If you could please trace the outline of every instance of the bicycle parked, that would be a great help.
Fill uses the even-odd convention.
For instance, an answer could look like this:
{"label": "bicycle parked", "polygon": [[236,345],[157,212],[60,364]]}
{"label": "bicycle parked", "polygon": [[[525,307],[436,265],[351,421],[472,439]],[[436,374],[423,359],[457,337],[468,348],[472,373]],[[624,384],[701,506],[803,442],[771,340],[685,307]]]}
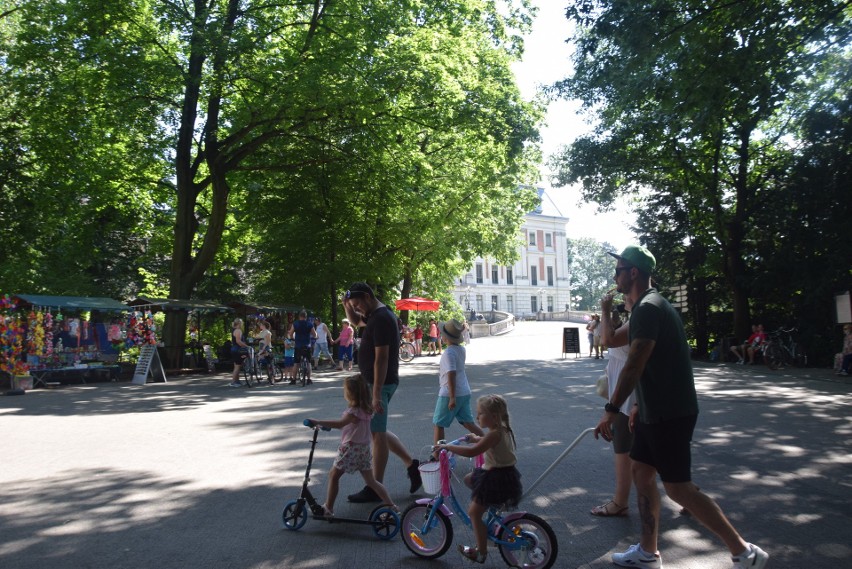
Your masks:
{"label": "bicycle parked", "polygon": [[763,347],[763,355],[764,361],[769,368],[775,370],[785,366],[792,365],[798,367],[805,367],[807,364],[807,355],[802,346],[794,339],[793,334],[797,332],[797,328],[788,328],[790,329],[779,328],[779,329],[769,333],[767,341]]}
{"label": "bicycle parked", "polygon": [[415,349],[414,345],[410,342],[402,340],[400,344],[399,351],[399,359],[404,362],[408,362],[412,361],[415,356]]}
{"label": "bicycle parked", "polygon": [[[437,494],[433,498],[421,499],[407,508],[401,516],[401,536],[407,548],[417,556],[427,559],[437,559],[450,548],[453,538],[452,518],[460,519],[466,526],[471,527],[471,521],[464,507],[460,504],[453,488],[455,456],[444,449],[440,451],[438,463],[428,463],[421,466],[424,488],[429,492]],[[487,511],[485,519],[489,540],[495,544],[503,559],[510,567],[521,568],[547,569],[553,566],[558,554],[558,546],[555,534],[547,522],[533,514],[521,511],[504,514],[495,506]],[[448,444],[456,445],[464,443],[466,439],[460,438]],[[428,470],[433,464],[435,470]]]}

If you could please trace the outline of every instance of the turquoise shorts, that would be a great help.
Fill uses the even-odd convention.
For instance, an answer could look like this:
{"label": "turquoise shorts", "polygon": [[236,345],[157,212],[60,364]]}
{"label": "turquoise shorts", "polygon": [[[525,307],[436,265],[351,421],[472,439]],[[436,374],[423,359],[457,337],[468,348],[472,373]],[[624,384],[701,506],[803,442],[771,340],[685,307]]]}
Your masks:
{"label": "turquoise shorts", "polygon": [[468,423],[474,423],[474,418],[472,414],[470,405],[471,395],[456,396],[456,407],[452,410],[448,409],[449,397],[445,396],[439,396],[437,400],[433,417],[433,424],[440,427],[445,428],[450,427],[454,419],[461,424]]}
{"label": "turquoise shorts", "polygon": [[[371,433],[382,433],[387,432],[387,423],[389,412],[389,404],[392,397],[398,386],[398,384],[393,384],[389,385],[384,385],[381,392],[381,397],[383,412],[381,413],[374,413],[370,425]],[[368,385],[371,394],[372,392],[372,385]]]}

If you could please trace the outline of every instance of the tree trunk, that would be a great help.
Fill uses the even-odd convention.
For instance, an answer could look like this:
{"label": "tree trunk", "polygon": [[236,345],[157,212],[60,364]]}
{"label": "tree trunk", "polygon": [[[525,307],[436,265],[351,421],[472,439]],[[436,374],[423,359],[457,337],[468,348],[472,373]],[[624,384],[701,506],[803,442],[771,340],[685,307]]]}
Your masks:
{"label": "tree trunk", "polygon": [[[412,270],[410,264],[407,264],[405,270],[402,283],[400,298],[409,298],[412,287]],[[404,325],[408,325],[409,319],[409,310],[404,310],[400,312],[400,318]]]}

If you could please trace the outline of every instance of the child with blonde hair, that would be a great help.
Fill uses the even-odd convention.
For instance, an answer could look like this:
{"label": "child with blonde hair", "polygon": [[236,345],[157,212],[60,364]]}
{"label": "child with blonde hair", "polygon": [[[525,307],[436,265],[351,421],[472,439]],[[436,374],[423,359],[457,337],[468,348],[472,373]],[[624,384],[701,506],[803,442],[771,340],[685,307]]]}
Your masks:
{"label": "child with blonde hair", "polygon": [[436,449],[445,449],[460,456],[473,457],[484,453],[485,461],[482,468],[477,468],[465,477],[465,484],[473,490],[468,512],[471,519],[476,541],[476,547],[458,545],[459,552],[466,558],[477,563],[484,563],[487,556],[487,529],[483,521],[483,515],[490,506],[513,508],[517,506],[522,496],[521,476],[516,467],[515,438],[511,427],[507,404],[504,398],[498,395],[486,395],[477,399],[477,417],[479,425],[489,431],[483,436],[467,435],[465,439],[473,445],[437,445]]}
{"label": "child with blonde hair", "polygon": [[382,483],[376,480],[373,472],[372,465],[370,422],[372,418],[373,410],[367,385],[360,373],[347,377],[344,381],[344,396],[349,404],[340,419],[330,420],[308,419],[311,423],[327,428],[341,429],[341,439],[337,456],[329,473],[326,501],[323,507],[325,516],[329,517],[333,516],[333,509],[339,489],[339,481],[344,473],[360,472],[366,484],[377,494],[384,504],[398,512],[397,506],[393,502]]}

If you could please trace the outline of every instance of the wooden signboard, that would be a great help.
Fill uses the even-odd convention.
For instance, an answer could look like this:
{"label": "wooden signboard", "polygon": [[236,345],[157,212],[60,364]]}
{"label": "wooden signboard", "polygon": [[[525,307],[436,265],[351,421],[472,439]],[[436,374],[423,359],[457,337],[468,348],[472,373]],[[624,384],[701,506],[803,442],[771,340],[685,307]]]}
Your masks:
{"label": "wooden signboard", "polygon": [[156,380],[159,378],[162,382],[167,382],[166,376],[156,346],[151,344],[145,344],[140,349],[140,353],[139,357],[132,381],[133,384],[142,385],[146,384],[149,374]]}
{"label": "wooden signboard", "polygon": [[562,357],[564,358],[566,353],[574,353],[576,358],[580,352],[580,344],[579,329],[575,327],[566,327],[563,329],[562,348]]}

